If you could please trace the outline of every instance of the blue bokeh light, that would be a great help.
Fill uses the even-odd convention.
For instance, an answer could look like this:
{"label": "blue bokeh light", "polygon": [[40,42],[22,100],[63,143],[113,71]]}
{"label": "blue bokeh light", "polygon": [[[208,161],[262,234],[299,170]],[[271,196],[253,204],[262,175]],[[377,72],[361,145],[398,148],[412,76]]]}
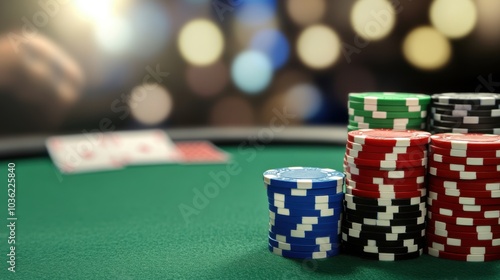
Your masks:
{"label": "blue bokeh light", "polygon": [[250,45],[251,49],[259,51],[267,55],[272,64],[274,70],[281,68],[287,61],[289,57],[290,53],[290,46],[288,41],[286,37],[283,33],[278,30],[274,29],[267,29],[260,31],[253,37]]}
{"label": "blue bokeh light", "polygon": [[237,1],[233,0],[236,12],[237,19],[244,24],[248,25],[253,26],[259,25],[270,20],[275,16],[277,4],[275,0],[267,0]]}
{"label": "blue bokeh light", "polygon": [[238,88],[247,93],[252,94],[256,94],[264,90],[270,83],[273,75],[272,64],[265,54],[253,50],[249,50],[239,54],[233,62],[231,70],[231,75],[234,82]]}

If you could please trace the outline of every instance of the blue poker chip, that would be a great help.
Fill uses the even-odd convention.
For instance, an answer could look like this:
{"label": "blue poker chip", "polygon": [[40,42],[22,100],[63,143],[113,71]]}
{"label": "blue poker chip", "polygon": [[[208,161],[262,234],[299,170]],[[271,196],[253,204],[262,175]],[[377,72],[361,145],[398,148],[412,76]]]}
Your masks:
{"label": "blue poker chip", "polygon": [[311,238],[297,238],[289,236],[278,234],[271,232],[269,232],[269,238],[271,238],[280,242],[293,244],[296,245],[315,245],[332,243],[335,244],[340,243],[340,235],[332,236],[321,237]]}
{"label": "blue poker chip", "polygon": [[278,241],[274,239],[269,237],[268,239],[271,246],[284,250],[289,251],[312,252],[321,252],[334,250],[340,248],[340,243],[329,243],[314,245],[304,245],[292,244]]}
{"label": "blue poker chip", "polygon": [[339,185],[335,187],[330,188],[304,189],[286,188],[273,186],[274,185],[269,185],[265,184],[267,191],[268,195],[273,194],[282,194],[288,196],[305,197],[309,196],[313,196],[334,195],[343,192],[343,185]]}
{"label": "blue poker chip", "polygon": [[341,220],[342,214],[341,216],[341,212],[335,215],[331,216],[324,217],[312,216],[290,216],[277,214],[276,212],[270,211],[269,210],[269,215],[271,220],[277,220],[289,223],[300,224],[322,224],[337,223]]}
{"label": "blue poker chip", "polygon": [[333,231],[333,230],[337,231],[339,226],[338,222],[327,223],[317,224],[308,224],[292,223],[278,219],[279,220],[270,219],[269,224],[276,227],[289,229],[290,230],[312,231]]}
{"label": "blue poker chip", "polygon": [[284,208],[298,210],[318,210],[334,208],[343,208],[342,201],[325,203],[313,203],[315,202],[307,203],[294,203],[286,201],[275,200],[271,198],[268,198],[268,203],[273,206],[281,208]]}
{"label": "blue poker chip", "polygon": [[338,216],[342,212],[342,208],[329,208],[317,210],[311,209],[293,209],[287,208],[277,207],[271,204],[269,204],[269,210],[275,213],[286,216],[290,216],[301,217],[305,216],[318,217],[323,217]]}
{"label": "blue poker chip", "polygon": [[340,250],[339,248],[334,249],[327,251],[315,252],[311,252],[293,251],[285,250],[272,246],[272,244],[268,244],[269,250],[274,254],[288,258],[303,259],[322,259],[334,256],[339,254]]}
{"label": "blue poker chip", "polygon": [[283,228],[270,225],[269,226],[269,231],[274,233],[276,234],[297,238],[310,238],[325,237],[329,236],[333,237],[334,236],[338,236],[337,229],[331,230],[318,230],[312,231],[296,230],[287,228]]}
{"label": "blue poker chip", "polygon": [[341,172],[332,169],[312,167],[289,167],[285,168],[273,169],[264,172],[264,183],[277,187],[300,189],[332,188],[343,185],[345,175]]}
{"label": "blue poker chip", "polygon": [[278,193],[271,193],[270,194],[268,190],[268,195],[269,199],[287,202],[295,204],[307,204],[309,205],[325,203],[336,203],[342,205],[344,197],[344,193],[339,193],[332,195],[328,195],[308,196],[304,197],[300,196],[291,196]]}

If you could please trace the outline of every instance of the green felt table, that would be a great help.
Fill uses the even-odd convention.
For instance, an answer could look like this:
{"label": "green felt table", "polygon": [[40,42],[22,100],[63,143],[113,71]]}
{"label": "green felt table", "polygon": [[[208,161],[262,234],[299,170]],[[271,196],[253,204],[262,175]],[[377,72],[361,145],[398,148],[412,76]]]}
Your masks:
{"label": "green felt table", "polygon": [[[0,184],[4,190],[0,191],[0,210],[4,226],[0,226],[0,279],[293,279],[316,278],[379,279],[500,279],[500,262],[468,263],[438,259],[427,255],[414,260],[391,263],[365,260],[347,255],[341,255],[326,260],[310,261],[291,260],[271,254],[267,247],[268,212],[266,195],[262,180],[262,173],[265,169],[287,166],[318,166],[342,169],[343,146],[277,146],[260,146],[258,150],[241,150],[234,146],[222,146],[233,156],[231,165],[168,165],[129,167],[119,171],[74,175],[60,175],[47,157],[15,159],[17,180],[16,274],[7,271],[7,172],[7,161],[0,162]],[[227,174],[227,185],[219,182],[219,188],[213,188],[207,199],[198,198],[208,184],[215,182],[213,174]]]}

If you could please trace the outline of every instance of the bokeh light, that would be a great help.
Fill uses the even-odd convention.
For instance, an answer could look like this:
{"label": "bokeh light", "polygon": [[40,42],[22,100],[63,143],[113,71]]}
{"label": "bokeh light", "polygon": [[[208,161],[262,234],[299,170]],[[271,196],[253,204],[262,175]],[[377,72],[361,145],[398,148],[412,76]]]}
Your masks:
{"label": "bokeh light", "polygon": [[239,89],[247,93],[254,94],[261,92],[268,86],[271,81],[273,74],[272,65],[268,58],[260,52],[251,50],[240,53],[233,62],[231,70],[231,75],[234,82]]}
{"label": "bokeh light", "polygon": [[253,38],[251,42],[251,49],[259,51],[265,54],[271,62],[274,69],[278,69],[282,67],[287,61],[289,57],[290,51],[290,47],[287,39],[283,33],[275,29],[266,29],[257,33]]}
{"label": "bokeh light", "polygon": [[114,16],[105,21],[102,21],[96,30],[95,34],[97,43],[104,51],[109,53],[118,55],[127,53],[130,49],[130,47],[133,42],[133,34],[130,22],[122,18]]}
{"label": "bokeh light", "polygon": [[211,21],[203,19],[197,19],[188,23],[181,29],[178,41],[178,47],[184,59],[190,63],[196,65],[208,65],[215,62],[220,56],[224,47],[224,39],[222,34],[218,27]]}
{"label": "bokeh light", "polygon": [[[497,12],[500,11],[500,1],[496,0],[477,0],[476,3],[478,11],[477,33],[478,37],[482,44],[479,44],[483,47],[496,47],[500,42],[500,32],[498,32],[498,28],[500,25],[500,17]],[[474,42],[474,46],[476,47],[479,45]],[[497,48],[491,48],[495,50]]]}
{"label": "bokeh light", "polygon": [[289,16],[296,24],[303,26],[311,25],[320,21],[324,15],[326,8],[326,4],[324,0],[310,0],[306,1],[302,0],[288,0],[286,4],[286,8]]}
{"label": "bokeh light", "polygon": [[452,51],[451,45],[447,38],[433,28],[428,26],[422,26],[424,27],[419,27],[411,31],[406,37],[403,43],[403,52],[406,59],[413,65],[424,70],[434,70],[442,67],[450,60]]}
{"label": "bokeh light", "polygon": [[358,0],[354,5],[351,11],[351,23],[354,30],[358,35],[367,40],[379,40],[387,36],[393,29],[396,21],[396,17],[394,8],[390,2],[386,0]]}
{"label": "bokeh light", "polygon": [[241,22],[246,25],[255,26],[260,25],[265,22],[271,20],[274,16],[276,12],[276,0],[255,0],[249,1],[237,0],[233,0],[235,8],[237,20]]}
{"label": "bokeh light", "polygon": [[152,126],[156,125],[166,120],[172,111],[173,105],[172,99],[168,91],[163,87],[158,84],[145,84],[135,87],[132,91],[128,103],[132,116],[139,122],[145,125]]}
{"label": "bokeh light", "polygon": [[251,105],[247,99],[240,97],[227,97],[220,100],[212,107],[210,115],[210,124],[217,126],[227,127],[244,126],[250,126],[254,125],[255,121],[255,116],[254,111]]}
{"label": "bokeh light", "polygon": [[314,25],[303,30],[298,39],[297,48],[298,55],[302,62],[311,68],[322,69],[329,67],[335,63],[340,55],[341,47],[341,42],[335,31],[324,25]]}
{"label": "bokeh light", "polygon": [[315,86],[311,84],[299,84],[292,87],[286,94],[286,103],[289,112],[297,115],[297,117],[303,120],[309,120],[315,117],[319,112],[322,106],[323,100],[322,94],[319,89]]}
{"label": "bokeh light", "polygon": [[267,29],[278,29],[278,22],[275,17],[270,20],[265,22],[261,22],[260,24],[256,25],[247,25],[238,21],[234,21],[231,27],[232,38],[234,42],[228,45],[232,45],[237,49],[244,49],[248,48],[251,44],[252,40],[258,32]]}
{"label": "bokeh light", "polygon": [[450,38],[460,38],[469,34],[475,26],[477,21],[477,8],[475,4],[472,0],[434,0],[430,9],[430,18],[434,27],[446,36]]}
{"label": "bokeh light", "polygon": [[197,66],[190,66],[188,67],[186,76],[188,85],[192,91],[201,96],[213,96],[221,92],[227,84],[229,80],[229,72],[226,65],[220,61],[215,63],[208,66],[201,67]]}
{"label": "bokeh light", "polygon": [[113,11],[114,3],[116,1],[110,0],[74,0],[73,5],[77,8],[81,15],[89,19],[95,21],[98,25],[104,21],[108,21],[106,20],[112,15]]}
{"label": "bokeh light", "polygon": [[165,6],[154,2],[138,2],[135,6],[130,9],[130,14],[129,19],[134,38],[132,48],[132,50],[135,55],[141,57],[149,57],[160,52],[165,49],[166,44],[171,32],[170,29],[170,17]]}

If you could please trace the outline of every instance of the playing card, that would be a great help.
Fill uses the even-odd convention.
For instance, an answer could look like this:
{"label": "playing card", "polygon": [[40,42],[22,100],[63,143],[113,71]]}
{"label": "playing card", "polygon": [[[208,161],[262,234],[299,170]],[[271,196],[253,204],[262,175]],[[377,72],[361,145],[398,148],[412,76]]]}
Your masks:
{"label": "playing card", "polygon": [[122,168],[123,165],[121,160],[117,157],[110,154],[104,143],[105,134],[99,133],[92,133],[88,134],[81,134],[77,135],[52,137],[47,139],[46,144],[49,154],[57,167],[64,173],[76,173],[94,171],[113,170]]}
{"label": "playing card", "polygon": [[134,165],[157,164],[178,162],[179,158],[179,154],[175,145],[163,130],[145,130],[143,131],[130,131],[111,133],[106,141],[113,154],[118,154],[125,165]]}
{"label": "playing card", "polygon": [[180,161],[184,163],[199,163],[197,164],[206,163],[211,163],[215,164],[226,163],[230,158],[229,154],[219,149],[210,142],[206,141],[186,141],[184,142],[177,142],[176,145],[181,157]]}

